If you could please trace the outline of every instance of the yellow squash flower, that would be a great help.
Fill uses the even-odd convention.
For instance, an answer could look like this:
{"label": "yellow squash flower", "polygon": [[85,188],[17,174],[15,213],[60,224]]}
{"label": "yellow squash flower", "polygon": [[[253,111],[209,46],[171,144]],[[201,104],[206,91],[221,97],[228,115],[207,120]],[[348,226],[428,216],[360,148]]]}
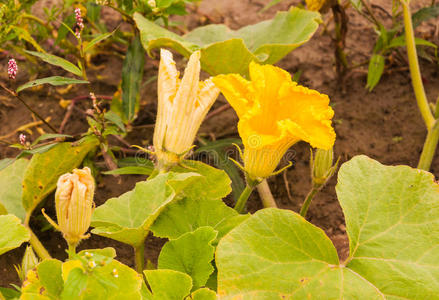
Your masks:
{"label": "yellow squash flower", "polygon": [[238,130],[244,145],[244,168],[251,180],[259,181],[272,175],[280,160],[288,149],[294,144],[301,140],[308,142],[311,146],[323,149],[331,149],[335,140],[335,133],[331,125],[331,119],[334,113],[329,104],[328,96],[299,85],[292,81],[289,73],[279,68],[269,65],[262,65],[252,62],[249,67],[251,82],[236,74],[220,75],[215,77],[213,81],[220,89],[239,117]]}
{"label": "yellow squash flower", "polygon": [[182,79],[179,79],[179,73],[176,68],[171,52],[161,49],[161,59],[159,68],[158,85],[158,107],[156,123],[153,140],[155,151],[159,165],[159,169],[168,167],[178,163],[191,148],[197,132],[208,111],[218,96],[219,90],[215,86],[210,78],[204,81],[199,82],[200,68],[200,52],[196,51],[190,57]]}
{"label": "yellow squash flower", "polygon": [[94,208],[94,196],[95,184],[94,179],[89,168],[87,167],[81,169],[75,169],[70,173],[64,174],[58,179],[55,197],[55,205],[58,224],[56,223],[43,213],[50,223],[57,229],[63,233],[63,236],[69,245],[76,246],[81,240],[88,237],[86,234],[91,222],[91,218]]}

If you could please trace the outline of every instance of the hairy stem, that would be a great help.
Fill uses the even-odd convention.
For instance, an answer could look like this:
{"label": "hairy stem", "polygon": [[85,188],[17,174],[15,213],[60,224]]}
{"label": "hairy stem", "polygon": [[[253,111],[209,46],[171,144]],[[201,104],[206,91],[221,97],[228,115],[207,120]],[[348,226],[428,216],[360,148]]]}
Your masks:
{"label": "hairy stem", "polygon": [[271,192],[270,188],[266,179],[264,179],[261,183],[257,185],[257,188],[259,195],[260,196],[264,207],[266,208],[270,207],[274,207],[277,208],[277,206],[274,198]]}
{"label": "hairy stem", "polygon": [[314,183],[312,188],[306,197],[304,202],[302,206],[300,211],[300,215],[305,218],[306,218],[306,215],[311,202],[314,197],[321,189],[324,185],[314,185]]}
{"label": "hairy stem", "polygon": [[417,168],[420,169],[424,170],[429,171],[437,146],[439,139],[439,123],[436,121],[434,125],[428,132],[423,148],[418,164]]}
{"label": "hairy stem", "polygon": [[254,188],[247,184],[245,188],[241,194],[234,208],[238,213],[243,213],[245,206],[250,195],[253,189]]}
{"label": "hairy stem", "polygon": [[404,21],[405,32],[407,49],[411,79],[417,103],[427,128],[429,130],[431,129],[435,121],[434,117],[430,109],[429,104],[427,99],[422,81],[417,54],[415,40],[412,23],[411,15],[409,5],[406,1],[401,1],[403,7]]}
{"label": "hairy stem", "polygon": [[135,267],[136,271],[141,275],[144,269],[144,263],[145,259],[144,254],[145,246],[145,242],[144,240],[141,244],[135,247],[134,246],[135,258]]}
{"label": "hairy stem", "polygon": [[39,240],[38,238],[31,229],[29,225],[30,218],[32,213],[30,212],[31,213],[28,212],[25,217],[24,224],[25,227],[29,230],[30,234],[30,238],[29,242],[32,246],[37,255],[43,260],[46,259],[50,259],[52,258],[49,253],[43,245]]}

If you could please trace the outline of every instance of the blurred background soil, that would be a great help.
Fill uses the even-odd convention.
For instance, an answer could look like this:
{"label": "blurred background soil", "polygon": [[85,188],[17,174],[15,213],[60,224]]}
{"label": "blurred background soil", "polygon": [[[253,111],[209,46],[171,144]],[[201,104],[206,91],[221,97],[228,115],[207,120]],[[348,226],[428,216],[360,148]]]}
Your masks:
{"label": "blurred background soil", "polygon": [[[322,25],[311,40],[291,53],[277,64],[291,73],[302,72],[299,83],[329,95],[335,114],[333,122],[337,135],[335,146],[335,156],[340,157],[342,163],[359,154],[364,154],[385,164],[392,165],[403,164],[415,167],[422,149],[426,131],[414,97],[407,66],[394,66],[387,69],[380,83],[371,93],[366,90],[367,64],[349,71],[342,86],[335,73],[334,44],[330,37],[323,33]],[[272,18],[278,10],[287,10],[290,5],[297,5],[299,1],[284,1],[263,13],[259,12],[270,0],[205,0],[188,16],[176,18],[186,31],[210,23],[223,23],[234,29],[266,19]],[[299,142],[288,152],[288,159],[295,163],[286,173],[268,179],[279,208],[298,211],[311,186],[309,172],[309,145]],[[336,175],[316,197],[308,211],[308,220],[325,231],[334,243],[342,259],[347,257],[349,250],[343,215],[335,193]],[[141,108],[133,129],[126,138],[129,143],[147,145],[151,143],[154,123],[156,110],[156,80],[147,80],[157,74],[158,61],[148,57],[145,66],[144,83],[141,94]],[[82,87],[74,87],[70,90],[45,86],[37,90],[23,92],[23,97],[41,114],[46,117],[50,116],[52,124],[59,126],[66,112],[60,103],[78,96],[85,96],[89,93]],[[346,52],[353,65],[365,62],[370,58],[377,36],[371,24],[351,8],[347,11],[349,19],[349,28],[346,44]],[[121,78],[122,57],[103,53],[91,59],[93,66],[88,69],[93,88],[98,95],[113,95]],[[0,90],[0,137],[15,143],[20,132],[14,132],[18,127],[35,121],[23,105]],[[200,130],[200,135],[222,138],[238,136],[236,128],[237,118],[232,109],[205,120]],[[136,182],[146,177],[123,175],[121,182],[111,176],[102,176],[99,182],[95,198],[98,205],[133,188]],[[109,239],[94,235],[79,246],[79,250],[89,248],[116,247],[118,260],[133,267],[133,253],[130,247]],[[66,257],[65,244],[60,233],[49,230],[40,233],[41,217],[34,217],[33,226],[38,235],[54,257],[62,259]],[[24,249],[22,247],[0,256],[0,287],[19,282],[12,265],[20,262]],[[59,68],[48,68],[48,64],[34,64],[18,61],[19,69],[17,85],[28,81],[31,73],[40,77],[64,74]],[[439,93],[438,66],[421,59],[421,66],[426,92],[430,101],[434,101]],[[74,110],[72,117],[65,127],[65,133],[76,135],[86,131],[88,127],[83,113]],[[418,27],[416,34],[438,45],[439,20],[432,20]],[[149,236],[147,242],[146,257],[155,263],[164,240]],[[391,0],[373,0],[374,13],[385,23],[390,19],[385,12],[391,12]],[[120,16],[109,9],[105,9],[103,14],[110,31],[120,23]],[[16,155],[17,151],[0,143],[0,159]],[[254,192],[249,203],[249,209],[253,212],[262,207],[258,195]],[[0,57],[0,80],[6,81],[7,57]],[[411,1],[413,11],[429,4],[430,0]],[[34,14],[38,14],[40,8],[57,2],[47,0],[36,3]],[[47,199],[45,206],[47,211],[54,216],[53,200],[52,196]],[[329,24],[327,30],[333,34],[331,14],[323,15],[324,22]],[[439,175],[439,156],[432,163],[431,173]],[[87,99],[77,105],[83,111],[91,106]],[[211,110],[219,107],[226,102],[222,95]],[[33,140],[39,134],[34,130]]]}

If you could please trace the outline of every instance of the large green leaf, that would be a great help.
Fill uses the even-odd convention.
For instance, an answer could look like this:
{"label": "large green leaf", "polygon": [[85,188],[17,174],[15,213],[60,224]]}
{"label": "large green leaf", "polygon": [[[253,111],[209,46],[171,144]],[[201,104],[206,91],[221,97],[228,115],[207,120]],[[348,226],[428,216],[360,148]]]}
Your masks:
{"label": "large green leaf", "polygon": [[82,76],[82,71],[76,66],[70,62],[60,57],[51,54],[39,52],[25,50],[25,52],[34,56],[38,57],[44,61],[48,63],[53,65],[58,66],[71,73],[78,76]]}
{"label": "large green leaf", "polygon": [[123,64],[122,73],[122,104],[125,120],[131,121],[135,118],[137,109],[139,104],[140,89],[143,76],[145,52],[140,41],[140,38],[137,34],[133,39],[129,47]]}
{"label": "large green leaf", "polygon": [[192,277],[193,285],[193,289],[199,288],[205,285],[209,277],[213,273],[214,269],[211,263],[213,259],[215,248],[211,245],[218,233],[211,227],[201,227],[192,232],[189,232],[181,236],[177,239],[168,241],[163,247],[158,258],[158,269],[169,269],[179,271],[187,274]]}
{"label": "large green leaf", "polygon": [[25,210],[22,203],[22,183],[23,177],[29,162],[27,159],[18,159],[12,164],[0,171],[0,203],[5,209],[7,213],[13,214],[20,218],[23,221],[25,217]]}
{"label": "large green leaf", "polygon": [[339,173],[339,182],[337,186],[337,193],[345,215],[347,231],[350,241],[350,257],[347,262],[347,266],[365,278],[373,284],[389,299],[397,298],[416,299],[435,299],[439,293],[439,186],[434,180],[434,176],[430,173],[405,166],[388,167],[364,156],[358,156],[342,166]]}
{"label": "large green leaf", "polygon": [[108,200],[94,211],[91,225],[95,227],[92,231],[93,233],[117,240],[133,246],[137,246],[143,243],[149,231],[151,225],[163,209],[174,200],[184,187],[191,183],[200,176],[195,173],[176,173],[170,172],[165,174],[161,174],[152,179],[142,182],[137,183],[135,189],[116,198],[112,198]]}
{"label": "large green leaf", "polygon": [[216,259],[218,270],[218,294],[224,299],[271,299],[436,299],[439,292],[439,242],[439,187],[430,173],[404,166],[388,167],[364,156],[360,156],[341,166],[337,191],[346,219],[346,226],[350,241],[350,257],[340,265],[334,246],[322,231],[291,211],[272,209],[261,210],[235,228],[221,240],[217,248]]}
{"label": "large green leaf", "polygon": [[28,241],[30,238],[30,234],[28,230],[22,225],[20,219],[13,215],[0,215],[0,255],[8,251],[16,248],[20,246],[24,242]]}
{"label": "large green leaf", "polygon": [[182,300],[186,298],[190,293],[192,286],[192,280],[190,276],[184,273],[172,270],[159,269],[161,270],[145,270],[144,273],[148,283],[151,288],[153,296],[152,297],[153,300]]}
{"label": "large green leaf", "polygon": [[27,212],[31,212],[42,200],[56,188],[56,184],[59,177],[64,174],[79,166],[88,153],[97,146],[98,142],[97,138],[88,138],[81,141],[78,145],[68,142],[58,144],[46,152],[39,154],[35,154],[32,158],[24,174],[23,181],[23,205]]}
{"label": "large green leaf", "polygon": [[172,171],[181,173],[190,172],[195,172],[203,176],[191,185],[184,189],[184,193],[187,197],[205,199],[214,199],[226,197],[231,191],[231,181],[227,174],[223,171],[210,166],[199,161],[189,160],[185,160],[183,163],[184,167],[178,166],[173,168]]}
{"label": "large green leaf", "polygon": [[80,84],[89,83],[88,81],[58,76],[52,76],[50,77],[33,80],[22,85],[17,88],[17,92],[19,92],[25,89],[33,87],[44,84],[49,84],[55,86],[65,85],[76,84]]}
{"label": "large green leaf", "polygon": [[163,210],[163,211],[151,227],[151,230],[156,236],[164,238],[175,239],[186,233],[191,232],[198,228],[206,226],[214,228],[218,233],[217,241],[237,225],[250,216],[248,215],[240,215],[233,209],[229,207],[220,199],[195,199],[187,197],[173,203]]}
{"label": "large green leaf", "polygon": [[195,292],[191,294],[191,299],[194,300],[216,300],[217,298],[216,293],[213,291],[207,288],[202,288],[195,291]]}
{"label": "large green leaf", "polygon": [[321,19],[319,13],[292,7],[289,12],[279,12],[274,19],[265,21],[252,25],[244,27],[236,31],[230,29],[224,25],[209,25],[198,28],[182,37],[163,28],[148,20],[138,13],[134,13],[134,19],[141,33],[141,37],[144,48],[150,53],[152,49],[160,47],[170,47],[187,57],[196,50],[201,50],[201,60],[202,68],[212,75],[232,73],[248,74],[248,64],[253,60],[261,63],[272,64],[277,62],[291,51],[309,40],[316,30]]}

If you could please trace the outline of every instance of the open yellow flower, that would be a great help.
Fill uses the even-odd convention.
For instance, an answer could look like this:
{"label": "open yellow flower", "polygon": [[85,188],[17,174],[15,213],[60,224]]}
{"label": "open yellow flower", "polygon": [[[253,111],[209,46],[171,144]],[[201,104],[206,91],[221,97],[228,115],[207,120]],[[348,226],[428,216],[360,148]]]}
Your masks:
{"label": "open yellow flower", "polygon": [[213,81],[220,89],[239,117],[238,130],[244,145],[244,168],[251,180],[260,180],[272,175],[280,160],[288,149],[294,144],[301,140],[308,142],[311,146],[323,149],[329,149],[333,146],[335,139],[335,133],[331,125],[331,119],[334,113],[329,104],[328,96],[298,85],[292,81],[289,73],[279,68],[269,65],[262,65],[252,62],[249,67],[251,82],[236,74],[220,75],[215,77]]}
{"label": "open yellow flower", "polygon": [[176,68],[171,52],[161,49],[161,59],[159,68],[158,85],[158,108],[156,124],[153,141],[158,162],[159,168],[170,166],[179,162],[192,146],[197,132],[208,111],[218,96],[219,90],[215,86],[210,78],[204,81],[199,82],[200,68],[200,52],[196,51],[190,57],[182,79],[179,79],[179,73]]}

